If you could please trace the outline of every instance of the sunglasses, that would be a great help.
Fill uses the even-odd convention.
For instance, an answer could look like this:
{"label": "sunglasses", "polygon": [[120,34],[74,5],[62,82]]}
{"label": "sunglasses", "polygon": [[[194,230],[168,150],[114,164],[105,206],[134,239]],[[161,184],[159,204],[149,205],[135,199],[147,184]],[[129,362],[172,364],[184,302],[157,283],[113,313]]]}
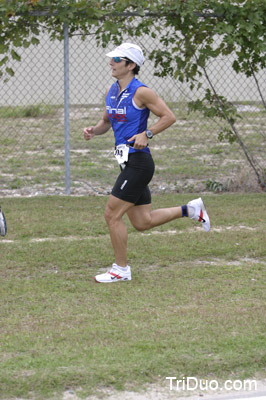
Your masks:
{"label": "sunglasses", "polygon": [[118,57],[113,57],[113,61],[116,63],[120,63],[122,60],[131,61],[127,59],[128,58]]}

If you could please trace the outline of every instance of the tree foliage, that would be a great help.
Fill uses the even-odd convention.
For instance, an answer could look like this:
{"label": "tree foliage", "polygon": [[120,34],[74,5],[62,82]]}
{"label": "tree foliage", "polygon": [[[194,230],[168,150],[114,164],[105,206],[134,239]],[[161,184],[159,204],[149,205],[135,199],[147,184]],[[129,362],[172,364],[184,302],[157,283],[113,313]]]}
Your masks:
{"label": "tree foliage", "polygon": [[224,118],[229,126],[219,133],[220,140],[226,138],[231,142],[238,140],[250,164],[255,171],[262,186],[266,187],[266,177],[259,174],[243,143],[235,126],[237,116],[235,108],[224,98],[217,93],[208,75],[207,68],[209,62],[217,57],[231,55],[233,70],[237,73],[241,72],[256,79],[256,73],[266,67],[266,0],[163,0],[26,0],[0,0],[0,75],[13,75],[14,71],[9,66],[10,59],[20,60],[19,48],[39,44],[39,34],[44,30],[50,35],[51,39],[62,39],[64,26],[67,23],[70,36],[78,33],[83,36],[94,34],[99,44],[105,47],[111,40],[118,44],[126,33],[134,37],[146,34],[159,38],[161,46],[152,51],[149,56],[154,62],[156,75],[173,77],[181,82],[188,82],[191,88],[200,87],[202,75],[210,84],[202,99],[190,104],[190,108],[202,111],[206,117]]}
{"label": "tree foliage", "polygon": [[[201,73],[201,68],[206,66],[207,61],[220,55],[234,54],[235,58],[232,67],[237,72],[243,72],[248,76],[260,69],[265,68],[266,62],[266,0],[195,0],[140,0],[136,2],[131,0],[28,0],[0,0],[0,43],[1,65],[5,65],[10,57],[19,60],[18,47],[27,47],[31,44],[38,44],[38,37],[41,31],[45,29],[50,35],[52,39],[57,38],[62,39],[64,22],[68,23],[70,36],[78,32],[84,35],[94,33],[101,44],[105,46],[110,40],[118,42],[122,39],[123,33],[128,33],[134,36],[139,36],[145,33],[154,36],[159,35],[162,45],[161,49],[154,50],[151,56],[157,68],[157,73],[163,76],[170,74],[181,81],[186,80],[193,83]],[[216,45],[216,37],[220,37],[220,44]]]}

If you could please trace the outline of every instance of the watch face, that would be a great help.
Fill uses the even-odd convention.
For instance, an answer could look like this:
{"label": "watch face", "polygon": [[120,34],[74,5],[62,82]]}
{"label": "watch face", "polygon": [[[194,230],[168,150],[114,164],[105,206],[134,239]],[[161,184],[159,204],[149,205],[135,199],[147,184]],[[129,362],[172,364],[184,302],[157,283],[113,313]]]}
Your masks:
{"label": "watch face", "polygon": [[152,131],[148,130],[146,130],[146,134],[147,138],[151,139],[153,136],[153,135]]}

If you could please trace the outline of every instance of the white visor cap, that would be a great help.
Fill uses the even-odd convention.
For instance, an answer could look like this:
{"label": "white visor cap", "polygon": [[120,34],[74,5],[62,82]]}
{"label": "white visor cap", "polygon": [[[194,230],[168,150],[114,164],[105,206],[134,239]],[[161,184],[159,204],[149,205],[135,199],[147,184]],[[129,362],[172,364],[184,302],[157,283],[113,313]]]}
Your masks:
{"label": "white visor cap", "polygon": [[140,66],[144,63],[145,59],[142,51],[140,47],[137,45],[130,43],[122,43],[121,45],[116,48],[112,51],[106,54],[106,56],[111,57],[125,57],[134,62],[139,66]]}

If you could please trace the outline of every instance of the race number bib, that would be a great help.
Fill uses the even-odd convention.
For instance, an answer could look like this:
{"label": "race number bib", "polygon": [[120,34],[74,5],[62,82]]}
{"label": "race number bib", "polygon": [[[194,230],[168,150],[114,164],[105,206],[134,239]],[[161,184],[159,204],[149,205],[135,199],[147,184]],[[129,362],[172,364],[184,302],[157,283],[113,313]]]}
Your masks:
{"label": "race number bib", "polygon": [[117,146],[116,145],[114,152],[114,154],[119,165],[126,163],[128,160],[129,151],[129,147],[125,144],[121,144]]}

